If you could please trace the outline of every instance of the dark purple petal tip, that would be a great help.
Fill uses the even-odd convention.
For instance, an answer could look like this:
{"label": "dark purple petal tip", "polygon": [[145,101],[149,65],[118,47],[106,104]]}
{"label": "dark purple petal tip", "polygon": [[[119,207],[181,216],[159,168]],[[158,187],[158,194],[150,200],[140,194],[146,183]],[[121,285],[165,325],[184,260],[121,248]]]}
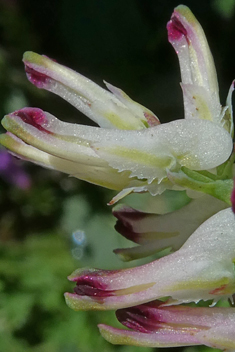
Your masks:
{"label": "dark purple petal tip", "polygon": [[119,322],[128,328],[144,333],[155,332],[160,328],[164,326],[165,323],[162,318],[161,309],[160,311],[158,307],[163,303],[160,301],[156,301],[145,304],[128,308],[120,309],[116,311],[116,315]]}
{"label": "dark purple petal tip", "polygon": [[127,206],[123,206],[120,208],[117,207],[113,209],[113,214],[115,217],[123,222],[131,220],[140,220],[146,217],[148,214],[135,209]]}
{"label": "dark purple petal tip", "polygon": [[77,295],[84,296],[97,297],[101,298],[103,297],[107,297],[111,296],[115,294],[113,290],[108,290],[106,285],[100,281],[99,271],[92,274],[86,274],[81,276],[77,278],[71,280],[76,282],[76,287],[75,285],[74,291]]}
{"label": "dark purple petal tip", "polygon": [[139,234],[133,231],[131,225],[127,223],[123,223],[122,221],[118,220],[117,221],[114,227],[117,232],[127,239],[135,243],[139,243]]}

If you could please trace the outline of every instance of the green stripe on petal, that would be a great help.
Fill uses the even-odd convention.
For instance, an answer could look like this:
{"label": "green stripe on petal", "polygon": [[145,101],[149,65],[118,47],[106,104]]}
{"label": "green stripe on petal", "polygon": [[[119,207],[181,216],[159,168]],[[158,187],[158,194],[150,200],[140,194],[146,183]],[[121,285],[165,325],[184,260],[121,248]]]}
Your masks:
{"label": "green stripe on petal", "polygon": [[178,120],[165,124],[160,125],[141,131],[115,131],[101,140],[91,144],[96,152],[100,157],[108,162],[110,166],[119,170],[120,172],[126,170],[130,171],[132,176],[136,176],[140,179],[147,179],[149,183],[156,179],[160,183],[167,174],[168,170],[178,172],[181,166],[185,166],[190,169],[197,170],[209,169],[218,166],[228,159],[233,148],[231,136],[220,126],[210,121],[204,120],[191,120]]}

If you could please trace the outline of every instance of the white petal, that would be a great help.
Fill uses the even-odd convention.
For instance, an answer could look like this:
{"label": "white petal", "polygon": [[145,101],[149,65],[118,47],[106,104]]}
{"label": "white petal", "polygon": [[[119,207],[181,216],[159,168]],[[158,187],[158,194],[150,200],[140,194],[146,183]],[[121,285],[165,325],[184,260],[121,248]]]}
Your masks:
{"label": "white petal", "polygon": [[44,56],[42,56],[32,52],[25,52],[23,59],[25,66],[28,79],[39,88],[42,88],[50,91],[60,96],[67,101],[102,127],[108,128],[131,129],[140,129],[145,128],[146,120],[144,116],[143,116],[142,120],[137,116],[124,104],[112,94],[80,74]]}
{"label": "white petal", "polygon": [[127,170],[131,171],[131,176],[135,176],[141,179],[148,179],[149,184],[156,178],[160,183],[166,175],[166,170],[176,170],[182,166],[186,166],[187,168],[197,170],[210,169],[219,165],[226,161],[230,155],[232,150],[232,140],[229,134],[220,126],[209,121],[203,120],[177,120],[172,122],[144,130],[140,131],[115,131],[98,142],[93,143],[94,149],[100,157],[108,162],[112,167],[122,171]]}

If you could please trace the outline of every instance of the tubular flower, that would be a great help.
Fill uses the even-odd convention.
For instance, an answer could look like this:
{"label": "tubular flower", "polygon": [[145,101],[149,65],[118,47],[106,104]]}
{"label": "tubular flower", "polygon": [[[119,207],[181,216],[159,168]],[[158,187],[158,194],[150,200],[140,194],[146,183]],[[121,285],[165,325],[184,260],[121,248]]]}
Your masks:
{"label": "tubular flower", "polygon": [[68,279],[76,283],[74,293],[65,293],[67,304],[75,310],[95,309],[99,310],[125,308],[165,297],[171,297],[167,304],[176,304],[194,302],[202,300],[212,300],[216,303],[221,298],[230,298],[235,291],[234,263],[235,259],[235,217],[230,207],[219,212],[207,220],[195,231],[178,251],[145,265],[130,269],[110,271],[92,269],[88,270],[78,269]]}
{"label": "tubular flower", "polygon": [[176,8],[172,15],[171,20],[167,23],[168,37],[169,41],[173,46],[177,54],[179,59],[182,81],[181,86],[183,91],[185,114],[185,119],[192,119],[196,118],[209,120],[221,124],[233,135],[233,125],[231,101],[231,94],[233,90],[233,83],[229,92],[226,106],[222,109],[219,99],[219,91],[214,61],[211,53],[203,30],[201,26],[189,9],[185,6],[180,5]]}
{"label": "tubular flower", "polygon": [[[5,116],[2,123],[8,133],[1,136],[0,142],[15,155],[46,167],[65,172],[73,176],[120,192],[111,202],[111,204],[130,193],[148,191],[153,195],[160,194],[166,189],[184,189],[191,188],[214,195],[230,204],[227,194],[231,193],[231,183],[226,184],[227,191],[218,193],[216,189],[221,189],[221,183],[215,183],[214,175],[209,177],[209,187],[203,188],[208,179],[201,182],[200,187],[194,186],[200,171],[215,168],[227,161],[232,151],[232,139],[233,131],[231,99],[233,84],[229,92],[226,106],[222,109],[219,99],[217,79],[213,60],[203,31],[200,25],[187,7],[179,6],[174,12],[168,26],[168,36],[179,57],[181,72],[185,111],[185,118],[161,125],[157,117],[151,111],[130,99],[123,91],[105,82],[110,93],[78,73],[46,57],[30,52],[26,52],[23,59],[28,80],[38,87],[48,90],[62,97],[98,124],[102,128],[85,126],[62,122],[47,112],[34,108],[24,108]],[[184,177],[188,169],[196,173],[189,180]]]}
{"label": "tubular flower", "polygon": [[210,308],[182,306],[164,306],[161,301],[155,301],[153,302],[116,311],[117,319],[124,325],[133,330],[129,331],[115,328],[101,324],[98,326],[103,337],[113,344],[122,344],[139,346],[158,347],[187,346],[203,344],[210,347],[217,348],[225,350],[234,349],[235,345],[234,333],[235,329],[235,319],[234,308]]}
{"label": "tubular flower", "polygon": [[129,207],[125,205],[118,205],[113,208],[113,215],[118,219],[115,226],[116,231],[128,239],[139,245],[131,248],[119,249],[113,250],[123,261],[128,261],[145,257],[167,248],[171,249],[171,251],[175,251],[179,249],[193,232],[198,228],[200,224],[219,211],[227,207],[225,203],[208,195],[207,195],[191,200],[189,203],[178,210],[164,214],[146,213]]}

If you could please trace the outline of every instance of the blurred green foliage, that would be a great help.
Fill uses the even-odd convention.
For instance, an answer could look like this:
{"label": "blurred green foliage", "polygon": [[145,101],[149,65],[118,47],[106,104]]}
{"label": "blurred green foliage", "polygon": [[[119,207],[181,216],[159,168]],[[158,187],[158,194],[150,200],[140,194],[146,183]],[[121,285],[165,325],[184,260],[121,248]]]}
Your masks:
{"label": "blurred green foliage", "polygon": [[[1,345],[0,350],[6,352],[25,351],[74,351],[113,351],[113,347],[103,340],[99,335],[96,325],[102,321],[108,323],[112,322],[115,324],[114,314],[108,313],[83,312],[75,313],[64,304],[63,293],[71,288],[65,277],[74,269],[74,263],[65,240],[60,235],[51,232],[29,236],[22,244],[11,242],[2,244],[0,252],[0,336]],[[123,351],[132,352],[133,348],[124,348]]]}
{"label": "blurred green foliage", "polygon": [[235,1],[233,0],[229,0],[223,1],[225,0],[214,0],[214,8],[224,17],[229,19],[230,18],[234,15],[235,3]]}
{"label": "blurred green foliage", "polygon": [[[31,176],[33,186],[27,191],[20,190],[0,178],[0,352],[93,352],[97,351],[144,352],[150,349],[110,345],[100,337],[96,325],[100,322],[118,326],[114,313],[73,312],[64,303],[63,292],[72,291],[73,287],[65,278],[76,268],[82,266],[95,266],[105,268],[124,267],[112,253],[112,249],[123,246],[125,242],[113,229],[114,221],[106,204],[112,197],[114,193],[32,165],[21,164]],[[102,78],[121,88],[133,98],[154,111],[163,122],[183,116],[182,98],[179,86],[179,70],[176,56],[168,43],[165,26],[174,8],[180,2],[175,0],[113,0],[43,0],[39,1],[23,0],[0,0],[0,111],[1,115],[26,106],[36,106],[48,111],[62,119],[73,122],[88,123],[87,119],[62,100],[32,86],[25,77],[21,60],[24,51],[30,50],[45,54],[78,71],[102,85]],[[222,99],[226,96],[228,88],[235,75],[234,68],[235,47],[234,42],[235,25],[234,16],[234,0],[213,0],[200,3],[196,0],[185,0],[185,4],[191,8],[204,27],[218,68]],[[85,230],[86,244],[76,252],[77,245],[72,238],[72,233],[77,230]],[[206,352],[212,349],[202,347],[176,348],[185,352]],[[130,204],[146,203],[145,197],[140,195],[129,199]]]}

